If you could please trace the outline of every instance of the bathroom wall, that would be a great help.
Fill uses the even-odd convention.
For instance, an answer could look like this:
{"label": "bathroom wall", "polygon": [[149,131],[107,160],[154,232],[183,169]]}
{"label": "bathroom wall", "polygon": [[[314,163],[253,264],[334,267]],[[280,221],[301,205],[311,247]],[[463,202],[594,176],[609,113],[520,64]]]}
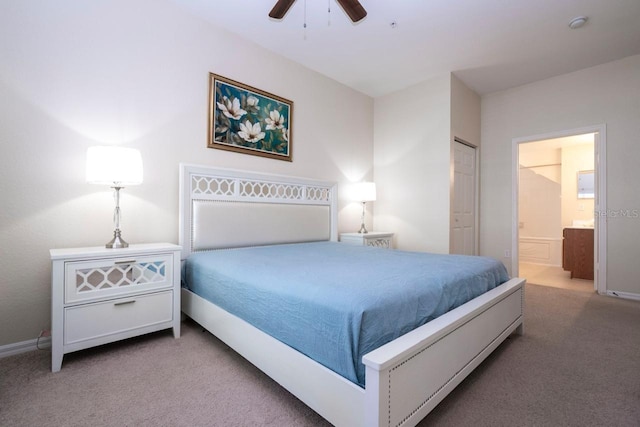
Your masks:
{"label": "bathroom wall", "polygon": [[579,171],[590,171],[594,170],[594,145],[592,143],[579,145],[562,147],[562,161],[562,227],[572,226],[574,220],[583,221],[590,223],[594,218],[594,199],[578,199],[577,194],[577,176]]}

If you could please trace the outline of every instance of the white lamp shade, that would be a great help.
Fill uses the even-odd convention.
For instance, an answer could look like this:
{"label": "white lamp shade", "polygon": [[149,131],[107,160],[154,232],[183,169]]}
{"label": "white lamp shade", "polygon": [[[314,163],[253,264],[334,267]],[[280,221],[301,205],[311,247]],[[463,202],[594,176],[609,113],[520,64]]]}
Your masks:
{"label": "white lamp shade", "polygon": [[376,199],[376,187],[375,183],[371,182],[361,182],[354,184],[353,190],[354,200],[362,202],[375,201]]}
{"label": "white lamp shade", "polygon": [[141,184],[143,180],[143,170],[142,159],[140,151],[136,149],[114,146],[97,146],[88,148],[87,152],[86,173],[86,182],[96,184],[128,186]]}

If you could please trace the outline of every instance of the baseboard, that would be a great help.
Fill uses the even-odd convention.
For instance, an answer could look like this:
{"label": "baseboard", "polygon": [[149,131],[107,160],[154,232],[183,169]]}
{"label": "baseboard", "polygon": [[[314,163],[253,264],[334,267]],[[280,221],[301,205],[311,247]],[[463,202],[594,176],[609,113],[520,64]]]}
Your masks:
{"label": "baseboard", "polygon": [[51,348],[51,337],[43,337],[38,339],[34,339],[16,343],[0,346],[0,358],[11,356],[23,353],[40,349]]}
{"label": "baseboard", "polygon": [[617,291],[613,291],[609,290],[608,292],[607,290],[607,295],[626,299],[639,300],[640,300],[640,294],[632,293]]}

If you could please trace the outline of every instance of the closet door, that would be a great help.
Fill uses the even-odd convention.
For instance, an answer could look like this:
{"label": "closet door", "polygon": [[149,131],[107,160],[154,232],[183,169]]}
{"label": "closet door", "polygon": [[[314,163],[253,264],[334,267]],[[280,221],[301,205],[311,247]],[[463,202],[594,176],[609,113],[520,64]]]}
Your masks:
{"label": "closet door", "polygon": [[476,194],[476,148],[455,141],[453,150],[454,152],[454,176],[453,180],[451,236],[451,244],[450,253],[454,254],[475,255]]}

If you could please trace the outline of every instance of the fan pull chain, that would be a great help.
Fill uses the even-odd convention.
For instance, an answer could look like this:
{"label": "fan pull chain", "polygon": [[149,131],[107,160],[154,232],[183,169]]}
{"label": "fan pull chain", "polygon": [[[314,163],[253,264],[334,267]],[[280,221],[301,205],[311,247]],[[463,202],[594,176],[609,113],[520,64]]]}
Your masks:
{"label": "fan pull chain", "polygon": [[307,4],[306,0],[304,2],[304,15],[303,34],[303,39],[306,40],[307,38],[306,34],[307,22]]}
{"label": "fan pull chain", "polygon": [[331,9],[330,4],[331,0],[328,0],[328,28],[331,24]]}

